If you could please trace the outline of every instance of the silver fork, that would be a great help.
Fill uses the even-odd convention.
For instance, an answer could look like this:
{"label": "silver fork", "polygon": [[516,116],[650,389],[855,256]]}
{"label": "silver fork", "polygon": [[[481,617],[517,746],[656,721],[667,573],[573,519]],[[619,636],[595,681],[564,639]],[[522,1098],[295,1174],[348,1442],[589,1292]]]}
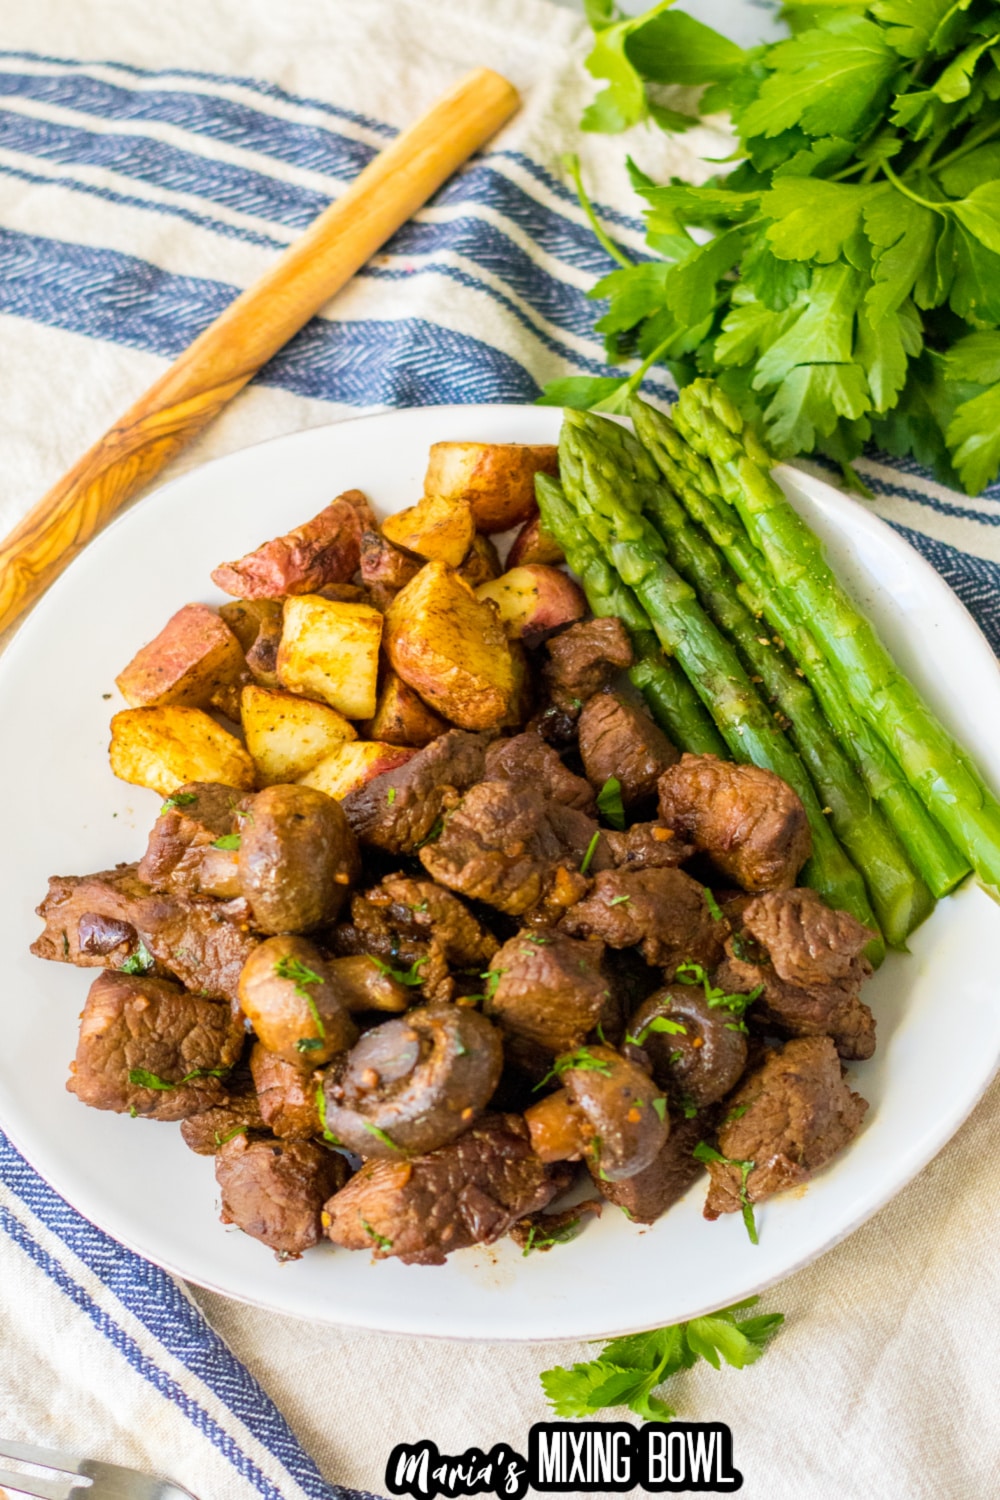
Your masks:
{"label": "silver fork", "polygon": [[197,1500],[189,1491],[168,1480],[157,1479],[128,1468],[81,1457],[64,1452],[0,1439],[0,1457],[54,1470],[64,1476],[80,1476],[83,1482],[70,1477],[46,1478],[0,1469],[0,1488],[42,1500],[99,1500]]}

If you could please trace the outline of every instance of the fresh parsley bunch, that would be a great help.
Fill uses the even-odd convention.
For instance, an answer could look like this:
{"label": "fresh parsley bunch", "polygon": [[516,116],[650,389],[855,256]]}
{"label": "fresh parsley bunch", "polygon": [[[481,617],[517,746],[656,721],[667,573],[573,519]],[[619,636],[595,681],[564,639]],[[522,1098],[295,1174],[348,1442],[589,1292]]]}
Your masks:
{"label": "fresh parsley bunch", "polygon": [[587,66],[606,86],[583,116],[583,129],[615,133],[646,120],[670,132],[688,128],[698,117],[664,106],[662,85],[703,84],[701,115],[728,110],[739,139],[734,166],[701,186],[654,183],[629,161],[630,180],[646,202],[647,242],[655,257],[634,264],[601,232],[620,266],[591,290],[610,305],[598,324],[612,362],[639,357],[642,365],[628,377],[555,381],[543,393],[545,403],[620,410],[652,364],[666,365],[681,386],[702,374],[713,375],[781,457],[818,450],[848,468],[868,440],[897,455],[911,454],[943,480],[975,494],[996,476],[1000,458],[1000,9],[999,0],[860,0],[854,4],[798,0],[785,6],[791,37],[746,51],[665,3],[632,20],[618,18],[610,0],[590,0],[588,12],[597,36]]}
{"label": "fresh parsley bunch", "polygon": [[605,1409],[624,1405],[645,1420],[670,1421],[677,1412],[652,1391],[676,1373],[691,1368],[700,1357],[719,1370],[721,1359],[738,1369],[757,1361],[785,1318],[779,1312],[737,1319],[737,1314],[755,1306],[760,1299],[755,1296],[733,1306],[688,1322],[612,1340],[593,1361],[543,1371],[540,1378],[546,1395],[557,1417],[583,1418]]}

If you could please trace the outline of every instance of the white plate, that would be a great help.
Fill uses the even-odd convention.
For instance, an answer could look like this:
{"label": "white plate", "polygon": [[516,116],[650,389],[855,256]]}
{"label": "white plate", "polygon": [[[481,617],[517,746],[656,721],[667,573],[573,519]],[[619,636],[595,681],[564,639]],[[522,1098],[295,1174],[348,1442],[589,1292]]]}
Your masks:
{"label": "white plate", "polygon": [[[772,1202],[759,1210],[760,1246],[751,1246],[738,1215],[710,1224],[701,1218],[702,1184],[652,1229],[638,1230],[612,1210],[574,1242],[525,1259],[512,1243],[458,1253],[441,1268],[412,1268],[326,1247],[282,1266],[258,1242],[220,1227],[212,1164],[185,1149],[177,1128],[84,1109],[63,1089],[79,1014],[92,974],[34,959],[26,951],[40,924],[33,913],[50,873],[85,873],[139,856],[161,799],[115,780],[107,766],[108,720],[118,705],[114,674],[182,602],[218,600],[208,570],[311,515],[345,487],[361,487],[384,515],[418,498],[429,443],[439,439],[554,441],[559,413],[535,407],[462,407],[403,411],[307,431],[241,452],[188,474],[141,503],[88,548],[32,614],[0,663],[0,782],[5,789],[0,946],[7,957],[0,1007],[0,1124],[39,1171],[83,1214],[135,1250],[190,1281],[287,1313],[376,1329],[500,1341],[595,1337],[688,1318],[761,1289],[829,1249],[896,1193],[949,1139],[987,1086],[1000,1056],[1000,1011],[991,977],[1000,943],[1000,910],[976,887],[944,902],[914,939],[912,956],[892,955],[866,992],[878,1018],[879,1044],[874,1061],[851,1068],[854,1083],[872,1104],[857,1142],[801,1195]],[[867,509],[812,478],[785,469],[782,476],[797,506],[828,539],[837,569],[875,618],[903,666],[1000,785],[1000,680],[995,659],[969,616],[937,574]]]}

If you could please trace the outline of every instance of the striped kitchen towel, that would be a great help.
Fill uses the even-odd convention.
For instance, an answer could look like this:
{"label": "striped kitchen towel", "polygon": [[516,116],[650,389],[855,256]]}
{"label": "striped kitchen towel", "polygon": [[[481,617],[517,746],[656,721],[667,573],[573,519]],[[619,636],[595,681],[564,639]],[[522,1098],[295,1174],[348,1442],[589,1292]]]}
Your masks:
{"label": "striped kitchen towel", "polygon": [[[523,89],[524,111],[273,361],[176,469],[267,437],[383,405],[534,400],[543,382],[562,374],[608,374],[587,290],[610,266],[558,169],[562,151],[582,148],[576,122],[591,88],[580,66],[586,35],[578,19],[539,0],[221,0],[174,0],[156,7],[129,0],[15,0],[0,11],[0,386],[0,530],[5,532],[41,492],[398,130],[469,66],[491,63]],[[173,1475],[205,1500],[355,1496],[324,1481],[271,1401],[172,1278],[109,1239],[68,1207],[0,1136],[0,1434],[56,1444]],[[916,468],[875,455],[861,464],[880,513],[943,572],[1000,651],[1000,486],[973,500],[949,492]],[[622,143],[591,138],[582,145],[585,173],[615,234],[641,252],[643,231],[624,179]],[[632,148],[645,167],[660,174],[708,172],[695,156],[724,154],[712,132],[700,128],[678,143],[650,137]],[[666,375],[653,375],[650,393],[670,399]]]}

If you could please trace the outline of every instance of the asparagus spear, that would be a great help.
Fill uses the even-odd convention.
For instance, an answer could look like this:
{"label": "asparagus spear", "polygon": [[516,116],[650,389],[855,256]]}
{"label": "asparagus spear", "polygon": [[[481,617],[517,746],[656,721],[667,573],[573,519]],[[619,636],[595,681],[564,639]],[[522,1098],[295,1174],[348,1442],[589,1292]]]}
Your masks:
{"label": "asparagus spear", "polygon": [[[756,617],[738,595],[738,582],[715,548],[661,482],[644,485],[644,509],[665,541],[671,563],[697,590],[701,604],[723,632],[729,635],[773,702],[790,722],[790,731],[840,841],[865,878],[872,904],[889,944],[904,947],[906,938],[930,913],[934,904],[929,890],[911,868],[901,844],[863,785],[825,720],[810,688],[762,629]],[[627,432],[594,418],[586,423],[596,443],[604,440],[616,453],[620,465],[632,464],[647,474],[655,473],[647,455]]]}
{"label": "asparagus spear", "polygon": [[636,660],[628,675],[644,697],[658,724],[678,748],[695,753],[727,754],[724,743],[690,683],[673,661],[664,657],[648,617],[631,590],[627,589],[602,555],[565,498],[560,484],[544,474],[536,475],[536,492],[544,526],[559,543],[570,567],[580,580],[592,612],[599,616],[618,616],[630,632]]}
{"label": "asparagus spear", "polygon": [[618,454],[594,442],[587,426],[597,419],[567,410],[560,440],[560,465],[567,495],[596,542],[606,551],[623,581],[633,588],[665,650],[676,657],[708,709],[735,758],[771,769],[794,788],[803,802],[812,830],[813,853],[802,875],[834,907],[850,911],[874,930],[878,930],[863,880],[838,843],[824,815],[805,767],[751,684],[735,650],[701,608],[691,585],[669,564],[663,540],[641,512],[642,479],[620,462]]}
{"label": "asparagus spear", "polygon": [[684,390],[676,417],[683,433],[713,464],[724,496],[734,505],[786,595],[793,594],[807,614],[820,647],[839,674],[857,710],[889,745],[912,786],[968,859],[985,887],[1000,898],[1000,802],[984,782],[970,757],[941,724],[896,665],[874,629],[840,585],[826,560],[822,544],[791,506],[762,463],[763,453],[752,439],[753,458],[742,441],[743,421],[734,405],[712,384],[700,380]]}
{"label": "asparagus spear", "polygon": [[947,894],[968,874],[970,866],[929,814],[884,743],[856,710],[837,674],[821,652],[795,602],[778,589],[762,555],[756,550],[736,512],[721,497],[712,466],[687,443],[667,416],[635,399],[629,409],[640,439],[691,517],[703,527],[740,580],[740,597],[755,614],[762,615],[782,639],[810,683],[828,721],[905,848],[913,864],[936,898]]}

